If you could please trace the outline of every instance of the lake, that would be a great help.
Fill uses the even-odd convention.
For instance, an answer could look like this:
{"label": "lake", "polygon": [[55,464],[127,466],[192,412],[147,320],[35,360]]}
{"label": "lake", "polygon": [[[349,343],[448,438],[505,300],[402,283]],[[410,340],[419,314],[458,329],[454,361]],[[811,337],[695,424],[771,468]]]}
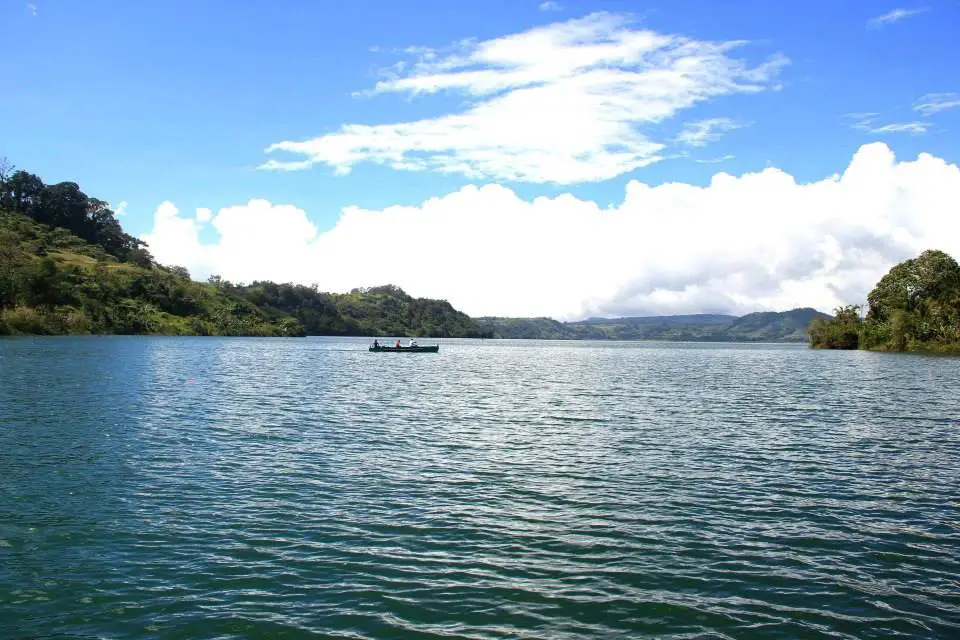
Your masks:
{"label": "lake", "polygon": [[363,339],[269,339],[70,337],[0,340],[0,638],[552,638],[625,637],[692,638],[960,638],[960,359],[816,350],[794,345],[687,344],[444,340],[439,354],[368,353]]}

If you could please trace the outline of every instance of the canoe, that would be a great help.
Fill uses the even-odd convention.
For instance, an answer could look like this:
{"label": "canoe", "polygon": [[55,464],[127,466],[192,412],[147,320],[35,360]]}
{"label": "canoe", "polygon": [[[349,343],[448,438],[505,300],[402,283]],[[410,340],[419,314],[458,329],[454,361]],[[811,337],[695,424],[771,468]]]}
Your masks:
{"label": "canoe", "polygon": [[369,352],[398,352],[421,353],[437,353],[439,350],[439,345],[429,345],[427,346],[412,346],[402,347],[387,346],[369,347]]}

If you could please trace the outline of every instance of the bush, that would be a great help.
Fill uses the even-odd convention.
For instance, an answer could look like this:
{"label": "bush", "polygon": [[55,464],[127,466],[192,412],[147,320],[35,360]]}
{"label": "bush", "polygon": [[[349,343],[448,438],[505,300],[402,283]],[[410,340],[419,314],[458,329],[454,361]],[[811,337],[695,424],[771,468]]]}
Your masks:
{"label": "bush", "polygon": [[810,346],[815,348],[838,349],[845,349],[850,350],[859,348],[861,327],[860,306],[854,306],[836,308],[834,318],[826,320],[818,318],[811,321],[808,331],[810,339]]}

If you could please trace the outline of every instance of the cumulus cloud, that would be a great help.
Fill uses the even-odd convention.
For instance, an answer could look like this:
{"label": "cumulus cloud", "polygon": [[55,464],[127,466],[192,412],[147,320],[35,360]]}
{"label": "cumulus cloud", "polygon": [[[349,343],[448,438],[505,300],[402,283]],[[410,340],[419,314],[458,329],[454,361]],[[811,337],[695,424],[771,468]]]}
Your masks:
{"label": "cumulus cloud", "polygon": [[[152,231],[142,237],[158,260],[164,264],[185,266],[196,276],[203,278],[216,273],[235,281],[271,280],[280,281],[301,280],[310,275],[308,268],[315,253],[314,246],[317,230],[304,211],[291,205],[275,205],[259,198],[242,205],[223,208],[212,218],[210,209],[197,208],[195,220],[180,216],[177,208],[170,202],[164,202],[155,211]],[[208,219],[220,240],[214,244],[203,244],[198,235]]]}
{"label": "cumulus cloud", "polygon": [[960,94],[956,93],[929,93],[918,99],[913,108],[924,116],[929,116],[945,110],[960,107]]}
{"label": "cumulus cloud", "polygon": [[538,7],[540,11],[548,12],[553,11],[558,11],[562,10],[562,6],[559,3],[552,0],[540,3]]}
{"label": "cumulus cloud", "polygon": [[929,10],[925,7],[911,9],[897,8],[879,16],[872,18],[867,21],[867,27],[873,29],[879,29],[883,27],[920,14]]}
{"label": "cumulus cloud", "polygon": [[210,222],[220,237],[214,244],[199,241],[201,222],[180,216],[173,205],[165,202],[156,211],[153,230],[144,238],[161,263],[184,265],[201,278],[215,272],[234,281],[265,279],[315,284],[332,292],[393,282],[415,295],[444,298],[472,315],[550,316],[565,319],[602,315],[779,310],[808,305],[827,311],[839,304],[860,302],[890,266],[927,248],[939,248],[960,257],[960,221],[954,206],[960,199],[960,168],[925,153],[911,161],[897,161],[887,145],[874,143],[862,146],[842,173],[803,185],[776,167],[738,176],[718,172],[707,187],[672,182],[654,186],[630,180],[621,204],[607,208],[569,194],[525,200],[504,185],[469,186],[415,206],[393,206],[380,211],[346,207],[333,229],[320,234],[301,209],[260,200],[219,210]]}
{"label": "cumulus cloud", "polygon": [[666,143],[649,138],[644,129],[673,118],[678,112],[725,95],[768,90],[788,59],[778,54],[754,66],[732,55],[744,41],[711,42],[635,28],[621,15],[599,13],[486,41],[464,40],[445,52],[422,48],[407,49],[410,62],[397,66],[366,95],[399,93],[419,97],[448,91],[467,97],[466,110],[421,120],[388,124],[347,124],[334,133],[302,141],[281,141],[267,147],[267,153],[293,154],[294,160],[271,158],[261,168],[279,170],[301,170],[315,164],[327,165],[342,175],[359,163],[371,162],[402,170],[461,174],[472,178],[567,184],[608,179],[661,160]]}

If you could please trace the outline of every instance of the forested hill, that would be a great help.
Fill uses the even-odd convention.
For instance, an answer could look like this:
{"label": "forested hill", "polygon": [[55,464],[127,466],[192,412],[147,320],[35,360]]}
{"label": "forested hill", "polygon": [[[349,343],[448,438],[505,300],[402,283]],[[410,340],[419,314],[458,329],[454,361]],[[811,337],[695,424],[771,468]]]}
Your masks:
{"label": "forested hill", "polygon": [[98,333],[135,334],[289,336],[316,335],[480,337],[487,335],[475,322],[445,301],[412,298],[396,287],[383,287],[344,294],[322,293],[311,287],[263,282],[242,286],[215,277],[206,283],[193,282],[184,268],[145,264],[147,253],[140,247],[134,260],[122,261],[97,244],[89,243],[63,229],[41,224],[26,216],[0,210],[0,335]]}
{"label": "forested hill", "polygon": [[311,287],[265,282],[238,286],[215,276],[205,283],[194,282],[185,268],[158,265],[143,242],[125,233],[106,202],[86,196],[75,183],[44,184],[40,178],[24,171],[13,171],[0,164],[0,335],[89,333],[286,336],[317,335],[478,337],[487,335],[479,325],[445,301],[413,298],[397,288],[388,286],[342,294],[323,293]]}
{"label": "forested hill", "polygon": [[675,316],[632,317],[607,319],[597,318],[574,322],[561,322],[547,318],[510,318],[488,317],[478,318],[478,322],[498,338],[573,339],[651,340],[746,342],[803,342],[807,340],[806,328],[814,318],[829,318],[829,316],[810,308],[799,308],[790,311],[754,313],[740,317],[715,314],[702,314]]}

